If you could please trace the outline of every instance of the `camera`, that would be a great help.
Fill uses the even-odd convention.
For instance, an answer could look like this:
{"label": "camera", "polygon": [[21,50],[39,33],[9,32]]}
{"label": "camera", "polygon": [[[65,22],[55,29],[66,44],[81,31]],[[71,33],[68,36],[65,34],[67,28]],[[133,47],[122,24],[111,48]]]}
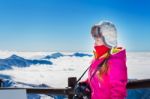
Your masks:
{"label": "camera", "polygon": [[91,90],[89,85],[85,82],[79,82],[79,84],[78,82],[74,88],[74,92],[75,94],[73,98],[74,99],[90,99],[91,94]]}

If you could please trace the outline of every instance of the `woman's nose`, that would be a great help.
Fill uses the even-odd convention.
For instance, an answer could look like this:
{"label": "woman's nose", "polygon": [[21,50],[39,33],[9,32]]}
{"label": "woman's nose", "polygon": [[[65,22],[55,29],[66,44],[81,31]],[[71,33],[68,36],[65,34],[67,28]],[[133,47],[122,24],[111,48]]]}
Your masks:
{"label": "woman's nose", "polygon": [[94,46],[96,46],[96,42],[95,41]]}
{"label": "woman's nose", "polygon": [[95,46],[98,45],[98,41],[95,41],[94,44]]}

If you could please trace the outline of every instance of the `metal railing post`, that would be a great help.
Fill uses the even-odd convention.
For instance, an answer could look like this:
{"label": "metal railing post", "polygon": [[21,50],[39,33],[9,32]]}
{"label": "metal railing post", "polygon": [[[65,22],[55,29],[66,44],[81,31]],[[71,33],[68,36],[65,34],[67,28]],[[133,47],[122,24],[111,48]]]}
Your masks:
{"label": "metal railing post", "polygon": [[[77,79],[76,77],[72,77],[68,78],[68,87],[71,87],[73,89],[75,86]],[[68,99],[73,99],[73,95],[75,94],[68,94]]]}
{"label": "metal railing post", "polygon": [[0,86],[1,88],[3,84],[3,80],[1,79],[0,79]]}

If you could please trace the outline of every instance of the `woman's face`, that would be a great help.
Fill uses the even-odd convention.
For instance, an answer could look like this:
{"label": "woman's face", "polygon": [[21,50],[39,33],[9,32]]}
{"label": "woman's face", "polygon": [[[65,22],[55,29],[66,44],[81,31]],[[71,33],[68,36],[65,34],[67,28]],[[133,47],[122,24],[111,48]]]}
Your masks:
{"label": "woman's face", "polygon": [[94,45],[97,46],[104,45],[104,44],[101,33],[99,33],[100,31],[100,27],[96,26],[93,26],[91,30],[92,37],[93,37],[95,42]]}
{"label": "woman's face", "polygon": [[97,46],[104,45],[103,39],[101,38],[94,38],[94,42],[95,40],[94,45]]}

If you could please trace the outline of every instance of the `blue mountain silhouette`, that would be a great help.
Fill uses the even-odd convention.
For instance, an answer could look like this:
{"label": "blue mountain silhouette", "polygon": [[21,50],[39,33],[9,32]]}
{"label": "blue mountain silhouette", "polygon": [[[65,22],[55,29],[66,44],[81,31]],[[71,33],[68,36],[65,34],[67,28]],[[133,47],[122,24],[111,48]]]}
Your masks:
{"label": "blue mountain silhouette", "polygon": [[72,55],[73,56],[82,57],[87,56],[91,57],[93,55],[89,54],[88,54],[77,52]]}
{"label": "blue mountain silhouette", "polygon": [[89,54],[81,53],[77,52],[71,55],[65,55],[59,52],[55,53],[54,53],[50,55],[45,56],[44,59],[52,59],[50,58],[56,59],[60,57],[67,56],[72,56],[70,57],[74,56],[78,57],[82,57],[86,56],[91,57],[93,55]]}
{"label": "blue mountain silhouette", "polygon": [[64,56],[66,56],[61,53],[57,52],[58,53],[54,53],[50,55],[45,56],[44,59],[49,59],[54,58],[54,59]]}
{"label": "blue mountain silhouette", "polygon": [[16,55],[13,55],[5,59],[0,59],[0,70],[11,69],[12,69],[12,66],[21,67],[29,67],[31,65],[41,64],[52,65],[52,62],[45,60],[34,60],[26,59]]}

